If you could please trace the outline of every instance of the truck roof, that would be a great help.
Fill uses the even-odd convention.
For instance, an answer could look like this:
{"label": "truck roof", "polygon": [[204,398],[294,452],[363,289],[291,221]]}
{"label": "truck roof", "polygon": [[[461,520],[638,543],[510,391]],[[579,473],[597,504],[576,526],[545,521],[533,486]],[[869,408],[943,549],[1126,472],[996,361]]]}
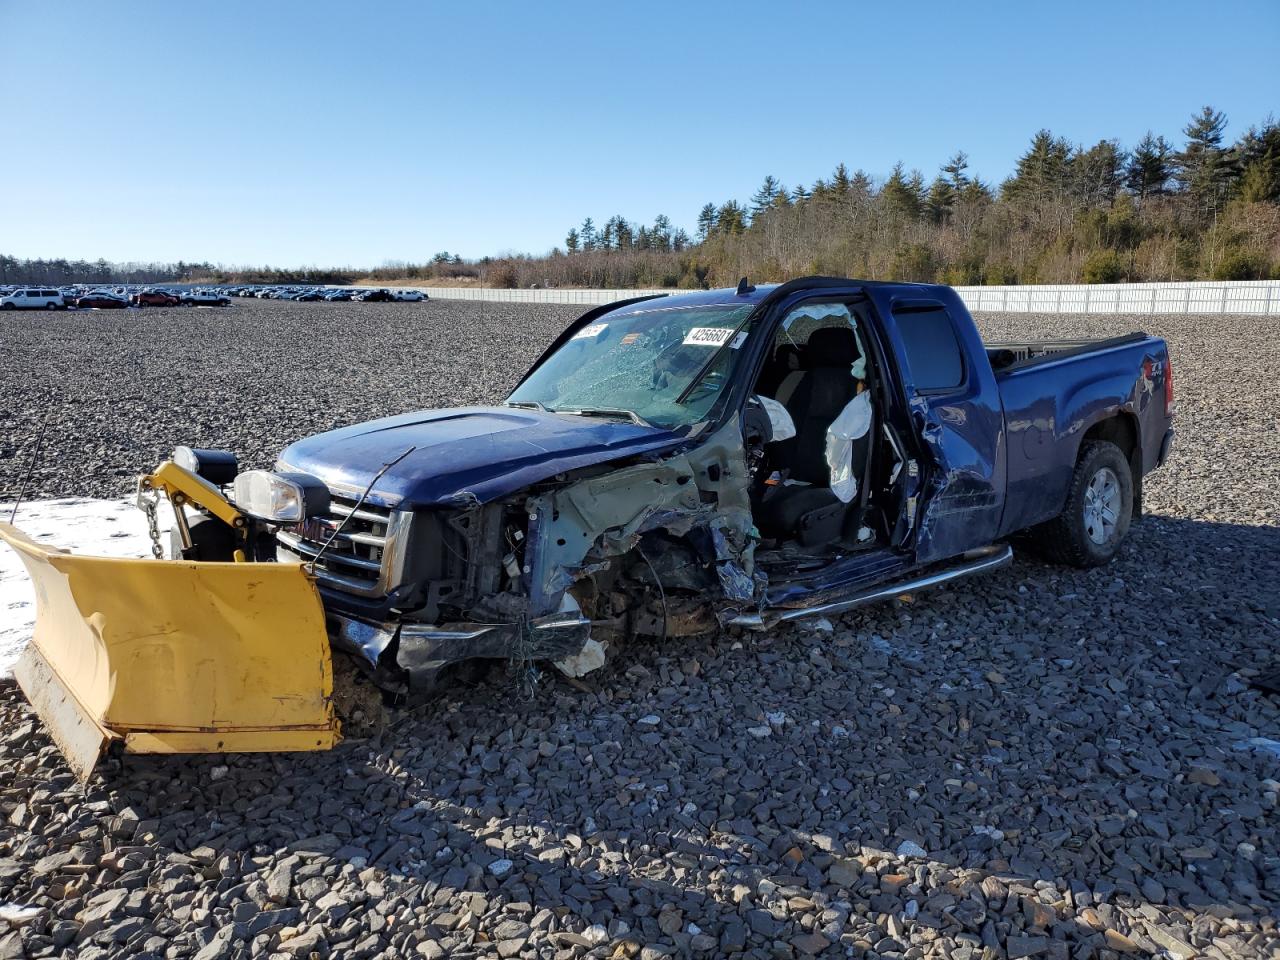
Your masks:
{"label": "truck roof", "polygon": [[736,288],[723,288],[701,291],[678,292],[666,296],[646,300],[623,309],[628,310],[654,309],[660,303],[663,308],[669,308],[758,303],[785,286],[787,292],[828,287],[892,287],[915,290],[924,293],[934,288],[938,285],[890,281],[877,281],[819,276],[794,279],[783,284],[760,284],[739,295]]}

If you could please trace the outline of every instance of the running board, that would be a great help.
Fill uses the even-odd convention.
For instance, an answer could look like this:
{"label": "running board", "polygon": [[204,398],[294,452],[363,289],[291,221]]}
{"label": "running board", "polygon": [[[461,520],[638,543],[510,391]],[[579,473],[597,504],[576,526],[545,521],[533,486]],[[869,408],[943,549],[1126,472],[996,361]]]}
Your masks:
{"label": "running board", "polygon": [[778,623],[819,616],[840,614],[855,608],[912,593],[972,575],[997,569],[1010,563],[1013,556],[1012,548],[1006,544],[998,544],[972,551],[964,555],[960,563],[946,569],[856,594],[844,599],[805,608],[772,608],[760,613],[741,614],[727,621],[726,625],[755,630],[766,629]]}

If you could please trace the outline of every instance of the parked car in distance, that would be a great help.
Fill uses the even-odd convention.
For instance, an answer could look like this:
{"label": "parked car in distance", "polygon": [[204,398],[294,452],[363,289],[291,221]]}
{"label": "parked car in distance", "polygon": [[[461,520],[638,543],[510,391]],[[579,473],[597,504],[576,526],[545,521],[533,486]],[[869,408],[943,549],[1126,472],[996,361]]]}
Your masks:
{"label": "parked car in distance", "polygon": [[15,309],[63,309],[66,305],[63,296],[58,290],[51,288],[22,287],[8,294],[0,297],[0,309],[10,310]]}
{"label": "parked car in distance", "polygon": [[324,291],[316,289],[305,291],[292,298],[296,301],[301,302],[317,302],[325,299]]}
{"label": "parked car in distance", "polygon": [[180,301],[183,306],[228,306],[231,302],[229,297],[212,291],[198,290],[189,290],[182,293]]}
{"label": "parked car in distance", "polygon": [[152,306],[176,306],[181,301],[179,297],[166,291],[156,290],[143,290],[132,295],[129,300],[133,305],[141,307]]}
{"label": "parked car in distance", "polygon": [[329,302],[344,302],[353,300],[356,292],[345,289],[339,289],[327,293],[324,299]]}
{"label": "parked car in distance", "polygon": [[400,290],[395,292],[394,299],[400,302],[421,302],[428,299],[427,295],[420,291],[414,290]]}
{"label": "parked car in distance", "polygon": [[357,294],[354,299],[363,302],[391,302],[395,300],[395,296],[385,289],[379,289],[377,290],[368,290]]}
{"label": "parked car in distance", "polygon": [[74,305],[78,308],[123,309],[128,307],[128,303],[122,296],[106,291],[93,291],[78,297]]}

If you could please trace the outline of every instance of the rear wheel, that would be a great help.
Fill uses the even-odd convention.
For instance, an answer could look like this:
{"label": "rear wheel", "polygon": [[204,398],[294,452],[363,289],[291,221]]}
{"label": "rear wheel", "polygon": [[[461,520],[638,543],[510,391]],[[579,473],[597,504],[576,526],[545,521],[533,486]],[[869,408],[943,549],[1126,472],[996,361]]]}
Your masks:
{"label": "rear wheel", "polygon": [[58,305],[52,301],[46,304],[46,309],[51,311],[59,309]]}
{"label": "rear wheel", "polygon": [[1085,568],[1106,564],[1114,558],[1130,526],[1133,506],[1133,480],[1128,460],[1116,445],[1105,441],[1090,441],[1083,445],[1074,471],[1063,511],[1058,517],[1031,531],[1035,545],[1051,560]]}

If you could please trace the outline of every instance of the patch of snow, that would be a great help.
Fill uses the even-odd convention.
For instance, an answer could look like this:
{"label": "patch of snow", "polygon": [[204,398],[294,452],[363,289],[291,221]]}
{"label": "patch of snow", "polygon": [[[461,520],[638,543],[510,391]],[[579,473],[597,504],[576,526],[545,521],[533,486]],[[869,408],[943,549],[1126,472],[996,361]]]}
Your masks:
{"label": "patch of snow", "polygon": [[[19,507],[14,525],[36,542],[72,550],[79,554],[123,558],[140,558],[152,555],[145,516],[137,509],[133,499],[107,500],[80,498],[24,501]],[[35,600],[34,589],[24,566],[15,551],[0,544],[0,677],[7,674],[30,638],[35,619]],[[171,507],[162,502],[158,520],[163,543],[167,544],[172,520]],[[12,506],[0,503],[0,520],[8,522]]]}
{"label": "patch of snow", "polygon": [[25,926],[34,920],[43,912],[44,908],[37,906],[6,902],[0,902],[0,919],[14,927]]}

